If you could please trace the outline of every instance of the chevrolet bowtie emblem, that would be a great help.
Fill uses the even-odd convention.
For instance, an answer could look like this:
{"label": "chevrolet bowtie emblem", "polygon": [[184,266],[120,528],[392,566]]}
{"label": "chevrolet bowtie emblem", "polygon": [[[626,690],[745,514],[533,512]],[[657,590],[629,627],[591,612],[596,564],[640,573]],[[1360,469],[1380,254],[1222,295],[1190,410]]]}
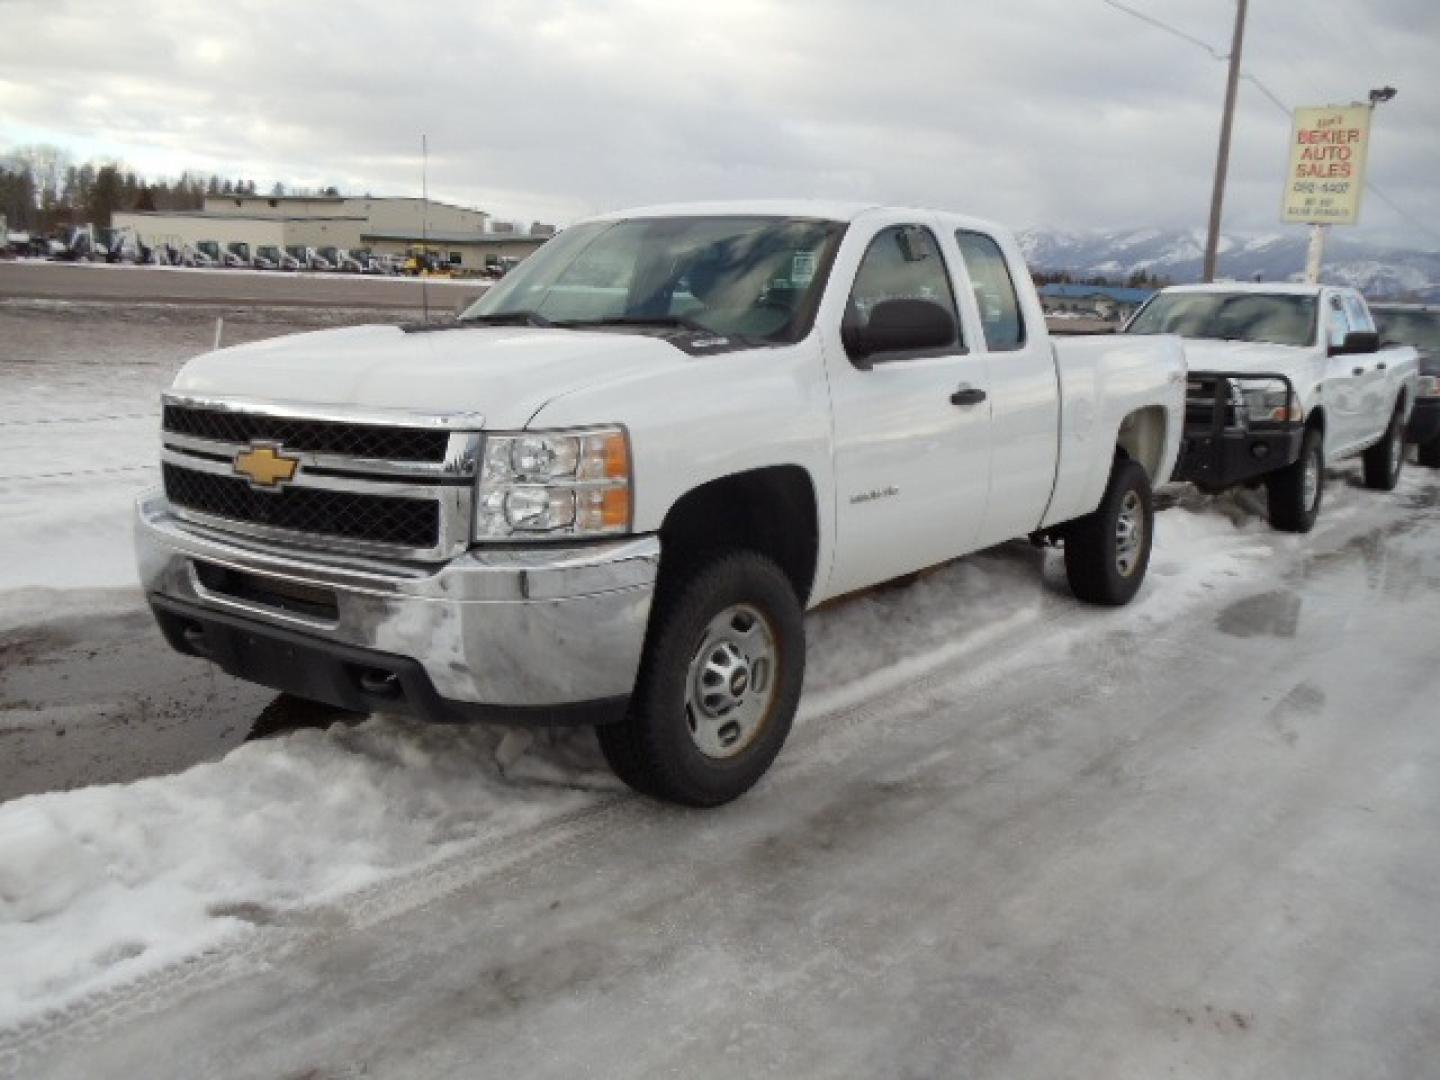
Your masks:
{"label": "chevrolet bowtie emblem", "polygon": [[299,458],[283,456],[277,444],[253,444],[250,448],[237,454],[232,462],[235,472],[246,477],[254,487],[273,488],[294,478],[299,465]]}

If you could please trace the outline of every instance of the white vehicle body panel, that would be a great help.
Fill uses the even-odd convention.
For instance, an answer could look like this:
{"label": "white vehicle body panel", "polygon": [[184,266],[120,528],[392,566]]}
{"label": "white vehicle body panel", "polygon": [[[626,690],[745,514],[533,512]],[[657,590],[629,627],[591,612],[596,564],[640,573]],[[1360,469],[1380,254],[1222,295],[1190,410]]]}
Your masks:
{"label": "white vehicle body panel", "polygon": [[[1314,338],[1306,347],[1255,342],[1185,339],[1185,350],[1190,372],[1198,374],[1215,371],[1277,373],[1289,377],[1306,416],[1322,408],[1326,422],[1324,449],[1327,462],[1334,462],[1363,451],[1382,439],[1399,402],[1407,420],[1415,399],[1419,369],[1418,353],[1410,347],[1391,347],[1370,353],[1329,355],[1329,345],[1339,342],[1345,329],[1374,330],[1374,322],[1359,291],[1345,287],[1264,283],[1175,286],[1164,292],[1258,293],[1316,296],[1320,303]],[[1348,313],[1342,322],[1336,311],[1357,312],[1365,322],[1353,327]]]}
{"label": "white vehicle body panel", "polygon": [[[656,533],[679,498],[709,481],[760,468],[789,465],[804,470],[814,490],[819,528],[815,579],[810,604],[1088,514],[1100,504],[1124,425],[1147,413],[1155,427],[1138,456],[1156,484],[1169,480],[1181,439],[1185,360],[1176,338],[1101,338],[1052,344],[1025,264],[1008,230],[949,213],[802,203],[662,207],[614,217],[764,213],[848,221],[810,334],[799,343],[695,356],[644,333],[499,327],[407,333],[391,326],[340,329],[234,347],[190,361],[176,381],[175,392],[213,398],[274,400],[342,409],[479,414],[487,432],[622,423],[629,433],[634,473],[633,532]],[[856,367],[847,356],[839,330],[856,269],[877,231],[898,224],[932,228],[951,275],[968,352]],[[957,229],[983,233],[998,242],[1014,283],[1027,334],[1024,347],[1001,353],[987,350],[975,296],[953,235]],[[964,386],[987,392],[980,404],[956,406],[949,395]]]}

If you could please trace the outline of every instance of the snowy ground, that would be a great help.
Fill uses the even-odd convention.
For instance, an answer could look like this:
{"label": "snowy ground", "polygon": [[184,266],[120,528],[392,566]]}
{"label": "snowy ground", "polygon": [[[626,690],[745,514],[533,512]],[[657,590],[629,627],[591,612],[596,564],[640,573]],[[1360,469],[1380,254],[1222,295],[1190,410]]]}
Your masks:
{"label": "snowy ground", "polygon": [[[1322,524],[1308,539],[1271,533],[1245,500],[1180,497],[1160,515],[1151,580],[1130,608],[1097,612],[1070,600],[1054,556],[1012,544],[809,617],[810,665],[801,720],[774,773],[739,804],[707,815],[666,809],[629,795],[606,775],[588,732],[542,735],[434,727],[388,716],[231,747],[216,735],[202,763],[131,783],[38,794],[0,803],[0,1075],[33,1076],[1087,1076],[1419,1077],[1440,1057],[1440,957],[1432,938],[1440,897],[1440,738],[1433,721],[1440,682],[1440,477],[1411,467],[1394,496],[1362,491],[1351,467],[1332,472]],[[125,558],[83,558],[111,545],[128,553],[126,502],[146,474],[70,476],[83,522],[52,504],[49,481],[9,481],[0,525],[0,751],[14,726],[44,727],[54,673],[80,671],[84,611],[97,612],[91,639],[143,665],[146,653],[115,626],[140,616]],[[9,470],[54,457],[76,472],[154,449],[153,392],[207,327],[141,321],[152,344],[94,363],[99,314],[87,329],[72,315],[34,329],[29,370],[0,352],[0,454]],[[172,704],[209,710],[217,687],[177,682]],[[107,729],[73,702],[66,754],[83,728]],[[76,420],[67,428],[21,423],[60,409]],[[46,568],[63,551],[78,562],[57,582]],[[76,344],[45,353],[58,323]],[[0,305],[0,330],[31,317]],[[57,626],[77,641],[50,653]]]}

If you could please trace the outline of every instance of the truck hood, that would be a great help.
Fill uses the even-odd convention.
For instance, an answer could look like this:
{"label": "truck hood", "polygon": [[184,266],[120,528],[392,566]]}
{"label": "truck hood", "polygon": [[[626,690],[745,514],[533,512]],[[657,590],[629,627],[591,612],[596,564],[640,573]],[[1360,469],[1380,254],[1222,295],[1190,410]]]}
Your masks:
{"label": "truck hood", "polygon": [[181,369],[172,389],[182,394],[373,410],[405,410],[428,414],[478,413],[489,429],[522,428],[547,401],[592,385],[684,365],[688,356],[662,339],[633,333],[505,327],[464,328],[408,333],[395,326],[374,325],[297,334],[223,349],[194,358]]}
{"label": "truck hood", "polygon": [[1311,348],[1262,343],[1186,338],[1183,344],[1189,371],[1197,373],[1221,371],[1292,374],[1311,361],[1316,354]]}

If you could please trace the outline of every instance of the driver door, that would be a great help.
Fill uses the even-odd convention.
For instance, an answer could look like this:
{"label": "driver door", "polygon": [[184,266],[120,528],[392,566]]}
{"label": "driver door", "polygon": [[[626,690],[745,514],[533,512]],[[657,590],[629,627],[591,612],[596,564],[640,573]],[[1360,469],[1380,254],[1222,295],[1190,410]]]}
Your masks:
{"label": "driver door", "polygon": [[[989,383],[984,354],[972,352],[958,313],[952,275],[932,228],[916,222],[882,227],[872,236],[854,273],[843,317],[851,329],[864,328],[880,304],[892,300],[923,301],[947,310],[955,328],[950,342],[922,349],[883,351],[860,357],[845,343],[842,356],[830,364],[836,475],[836,551],[830,593],[845,593],[951,559],[974,549],[986,510],[991,468]],[[840,342],[852,341],[855,335],[840,333]]]}

